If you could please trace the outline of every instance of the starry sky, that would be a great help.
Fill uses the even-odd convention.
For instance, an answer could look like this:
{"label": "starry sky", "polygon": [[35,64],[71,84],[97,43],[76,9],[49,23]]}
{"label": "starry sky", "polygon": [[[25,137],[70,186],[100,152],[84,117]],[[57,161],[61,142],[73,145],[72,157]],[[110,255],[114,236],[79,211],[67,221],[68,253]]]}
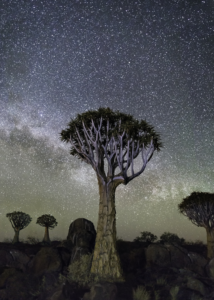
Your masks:
{"label": "starry sky", "polygon": [[22,211],[32,216],[32,222],[20,232],[20,238],[24,239],[30,235],[42,239],[44,235],[44,228],[35,223],[37,218],[43,214],[52,214],[58,222],[57,227],[50,231],[50,239],[58,238],[65,239],[71,222],[78,218],[83,217],[93,222],[96,230],[98,217],[99,199],[97,179],[92,167],[69,154],[70,147],[60,141],[60,133],[75,116],[90,109],[105,107],[131,114],[137,119],[144,119],[160,133],[164,147],[160,152],[156,152],[143,173],[127,185],[121,185],[116,189],[117,236],[130,242],[143,231],[149,231],[159,236],[166,231],[192,241],[199,240],[206,242],[206,229],[194,225],[185,217],[178,213],[178,204],[193,191],[214,192],[214,164],[213,153],[214,139],[214,0],[120,0],[116,1],[106,0],[1,0],[0,5],[0,204],[0,239],[13,238],[14,232],[6,214],[15,211]]}

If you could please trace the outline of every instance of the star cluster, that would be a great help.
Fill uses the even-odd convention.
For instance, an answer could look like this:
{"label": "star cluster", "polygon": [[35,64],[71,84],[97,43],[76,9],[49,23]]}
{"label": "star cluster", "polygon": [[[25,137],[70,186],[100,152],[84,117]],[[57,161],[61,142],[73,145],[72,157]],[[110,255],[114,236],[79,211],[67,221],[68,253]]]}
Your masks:
{"label": "star cluster", "polygon": [[66,126],[70,119],[87,110],[105,107],[131,114],[138,119],[144,119],[160,133],[164,146],[161,152],[155,154],[149,163],[144,173],[126,186],[119,186],[116,192],[117,234],[125,240],[132,240],[144,230],[150,231],[159,236],[166,230],[188,240],[206,240],[204,228],[198,228],[178,212],[177,205],[193,191],[213,192],[214,170],[213,150],[214,122],[214,5],[212,0],[171,0],[167,1],[153,0],[120,1],[94,0],[54,0],[50,1],[34,0],[2,0],[0,6],[0,164],[0,199],[1,205],[0,222],[2,230],[0,239],[13,237],[14,232],[6,217],[6,213],[19,210],[29,214],[33,219],[30,224],[20,235],[24,238],[30,235],[42,239],[44,230],[36,225],[37,218],[43,214],[52,214],[59,224],[50,235],[51,240],[55,237],[66,238],[70,223],[80,217],[88,219],[97,225],[99,198],[97,180],[92,168],[69,155],[69,146],[61,143],[59,134]]}

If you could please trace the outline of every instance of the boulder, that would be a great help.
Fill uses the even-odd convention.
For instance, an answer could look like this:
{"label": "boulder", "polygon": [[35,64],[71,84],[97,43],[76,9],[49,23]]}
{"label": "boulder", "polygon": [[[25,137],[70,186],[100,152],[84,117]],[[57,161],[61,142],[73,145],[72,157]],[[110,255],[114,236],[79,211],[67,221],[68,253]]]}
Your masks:
{"label": "boulder", "polygon": [[113,283],[104,282],[102,283],[97,283],[91,286],[90,292],[85,293],[83,297],[83,300],[101,300],[99,299],[106,300],[114,300],[116,299],[117,291],[117,286]]}
{"label": "boulder", "polygon": [[63,247],[57,247],[58,251],[58,253],[59,253],[64,267],[67,267],[69,265],[71,258],[71,250],[70,252],[67,248]]}
{"label": "boulder", "polygon": [[208,263],[205,268],[206,270],[206,272],[209,277],[210,278],[214,279],[214,258],[212,258]]}
{"label": "boulder", "polygon": [[205,275],[205,267],[209,261],[201,255],[197,253],[189,252],[184,248],[178,245],[174,244],[166,244],[162,245],[158,244],[153,244],[149,245],[145,252],[146,256],[146,263],[149,267],[149,265],[154,265],[162,267],[183,268],[187,268],[193,271],[198,273],[203,276]]}
{"label": "boulder", "polygon": [[68,235],[66,239],[72,241],[73,245],[76,246],[83,247],[87,247],[93,249],[94,247],[96,236],[96,232],[94,226],[92,222],[86,219],[82,218],[78,218],[70,224]]}
{"label": "boulder", "polygon": [[188,277],[187,280],[187,288],[188,288],[195,291],[199,292],[200,294],[204,296],[210,293],[211,292],[210,290],[205,283],[201,282],[203,281],[196,278]]}
{"label": "boulder", "polygon": [[29,263],[30,259],[30,257],[23,252],[19,250],[15,249],[11,249],[13,250],[10,250],[10,253],[13,258],[13,261],[9,266],[16,268],[18,268],[24,271],[25,271],[28,263]]}
{"label": "boulder", "polygon": [[6,289],[1,289],[0,292],[0,299],[3,300],[8,300]]}
{"label": "boulder", "polygon": [[71,250],[75,247],[74,246],[71,240],[63,240],[58,246],[57,244],[57,248],[65,248],[71,252],[73,251]]}
{"label": "boulder", "polygon": [[156,265],[164,267],[172,265],[171,264],[170,254],[168,249],[162,245],[158,244],[152,244],[148,246],[145,252],[146,260],[147,265]]}
{"label": "boulder", "polygon": [[188,251],[184,248],[178,245],[174,244],[165,244],[164,247],[168,250],[170,254],[171,266],[176,268],[180,268],[189,267],[192,263],[190,258],[188,255]]}
{"label": "boulder", "polygon": [[2,289],[6,287],[6,285],[8,278],[14,277],[13,276],[18,274],[19,276],[21,273],[21,272],[14,268],[5,268],[3,272],[0,275],[0,289]]}
{"label": "boulder", "polygon": [[11,254],[9,253],[7,252],[9,251],[4,250],[0,250],[0,267],[9,266],[13,263],[14,260]]}
{"label": "boulder", "polygon": [[7,297],[8,300],[31,300],[35,299],[35,296],[39,296],[42,291],[43,291],[42,288],[40,279],[32,274],[19,273],[15,273],[15,274],[7,279],[6,289]]}
{"label": "boulder", "polygon": [[192,290],[187,288],[183,288],[181,287],[178,292],[176,298],[176,300],[202,300],[202,298],[201,294]]}
{"label": "boulder", "polygon": [[197,253],[191,252],[190,252],[186,255],[188,255],[191,261],[191,267],[190,265],[191,270],[192,270],[197,273],[201,275],[202,276],[206,276],[206,273],[205,268],[208,263],[208,259],[207,259],[201,255]]}
{"label": "boulder", "polygon": [[34,257],[30,263],[29,266],[30,273],[31,272],[37,275],[41,275],[46,272],[61,272],[63,264],[60,255],[58,251],[58,249],[49,247],[43,247]]}
{"label": "boulder", "polygon": [[67,241],[71,241],[73,245],[71,259],[72,261],[77,260],[83,255],[85,254],[92,253],[94,248],[96,236],[96,232],[94,226],[92,222],[88,220],[83,218],[79,218],[74,221],[70,224],[69,230],[67,238]]}

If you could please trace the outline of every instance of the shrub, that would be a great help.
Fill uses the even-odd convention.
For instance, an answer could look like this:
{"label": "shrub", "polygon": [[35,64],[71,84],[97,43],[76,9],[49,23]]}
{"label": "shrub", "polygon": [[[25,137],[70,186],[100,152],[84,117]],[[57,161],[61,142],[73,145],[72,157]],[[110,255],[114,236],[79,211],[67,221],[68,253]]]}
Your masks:
{"label": "shrub", "polygon": [[12,239],[8,238],[4,238],[3,243],[12,243]]}
{"label": "shrub", "polygon": [[141,231],[141,237],[138,237],[134,239],[134,242],[149,242],[151,243],[155,241],[156,239],[157,241],[157,236],[153,234],[152,233],[147,231],[143,231],[142,233]]}
{"label": "shrub", "polygon": [[59,237],[55,237],[54,236],[53,241],[60,241],[60,243],[63,239]]}
{"label": "shrub", "polygon": [[133,300],[149,300],[150,298],[150,293],[147,291],[146,290],[144,286],[139,286],[135,291],[133,288]]}
{"label": "shrub", "polygon": [[68,273],[67,277],[68,281],[72,281],[78,283],[79,285],[84,287],[89,285],[93,280],[91,275],[90,274],[90,270],[92,262],[92,254],[85,254],[87,255],[82,255],[79,260],[77,260],[71,263],[68,268]]}
{"label": "shrub", "polygon": [[173,234],[169,232],[164,232],[160,237],[160,241],[165,242],[174,243],[172,242],[176,243],[181,244],[185,243],[185,239],[181,238],[179,238],[177,234]]}
{"label": "shrub", "polygon": [[175,300],[179,290],[179,286],[175,286],[170,289],[170,293],[172,297],[172,300]]}
{"label": "shrub", "polygon": [[33,244],[38,244],[39,243],[39,239],[31,236],[28,236],[26,240],[26,243]]}
{"label": "shrub", "polygon": [[167,282],[165,278],[163,277],[157,279],[157,284],[159,285],[163,285],[167,284]]}
{"label": "shrub", "polygon": [[155,299],[155,300],[159,300],[160,298],[160,296],[159,291],[154,291]]}
{"label": "shrub", "polygon": [[119,241],[125,241],[121,238],[117,237],[116,238],[117,243]]}

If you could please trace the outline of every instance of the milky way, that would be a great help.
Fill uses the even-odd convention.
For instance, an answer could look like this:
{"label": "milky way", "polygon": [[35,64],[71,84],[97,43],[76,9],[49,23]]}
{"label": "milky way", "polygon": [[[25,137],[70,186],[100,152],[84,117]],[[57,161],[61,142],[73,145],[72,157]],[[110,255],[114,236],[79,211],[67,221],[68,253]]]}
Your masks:
{"label": "milky way", "polygon": [[69,147],[60,141],[59,134],[76,115],[90,109],[105,107],[131,114],[138,119],[144,119],[160,133],[164,146],[161,152],[155,154],[143,174],[126,186],[119,186],[116,193],[117,235],[126,240],[132,240],[144,230],[150,231],[159,236],[166,230],[188,240],[206,240],[205,229],[196,227],[186,218],[178,213],[177,205],[193,191],[214,192],[214,161],[213,157],[214,115],[214,1],[147,0],[129,1],[71,1],[1,0],[0,9],[0,179],[0,195],[1,207],[0,220],[1,230],[0,239],[13,238],[14,232],[5,214],[14,211],[22,211],[29,214],[33,219],[29,226],[20,233],[21,239],[31,235],[42,239],[44,233],[42,227],[36,225],[37,218],[43,214],[53,214],[59,224],[50,234],[51,239],[57,237],[66,238],[70,223],[79,217],[87,218],[97,225],[99,199],[97,179],[91,166],[84,163],[69,155]]}

